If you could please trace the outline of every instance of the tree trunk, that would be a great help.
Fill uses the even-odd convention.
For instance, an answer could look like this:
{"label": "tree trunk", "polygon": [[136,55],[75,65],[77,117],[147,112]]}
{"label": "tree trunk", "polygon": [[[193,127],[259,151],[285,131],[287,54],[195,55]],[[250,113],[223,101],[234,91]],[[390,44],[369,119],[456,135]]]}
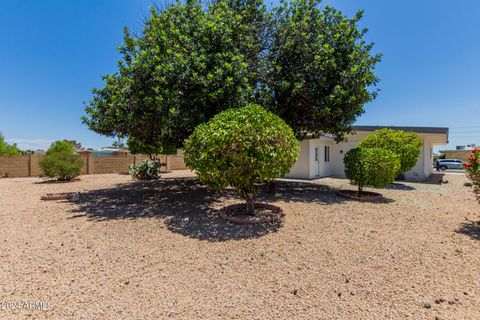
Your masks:
{"label": "tree trunk", "polygon": [[255,200],[253,195],[251,194],[246,193],[244,196],[244,197],[246,201],[246,209],[248,214],[251,215],[255,215]]}
{"label": "tree trunk", "polygon": [[361,198],[362,197],[363,189],[363,188],[360,184],[358,187],[358,197]]}
{"label": "tree trunk", "polygon": [[268,185],[269,189],[269,194],[271,195],[275,195],[277,192],[277,188],[278,182],[274,181],[270,181]]}

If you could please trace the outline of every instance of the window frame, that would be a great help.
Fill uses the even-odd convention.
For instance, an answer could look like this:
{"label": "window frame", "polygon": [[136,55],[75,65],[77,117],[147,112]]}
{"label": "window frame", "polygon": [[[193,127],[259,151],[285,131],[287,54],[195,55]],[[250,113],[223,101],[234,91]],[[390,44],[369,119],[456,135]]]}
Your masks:
{"label": "window frame", "polygon": [[326,162],[330,162],[330,146],[324,146],[324,161]]}

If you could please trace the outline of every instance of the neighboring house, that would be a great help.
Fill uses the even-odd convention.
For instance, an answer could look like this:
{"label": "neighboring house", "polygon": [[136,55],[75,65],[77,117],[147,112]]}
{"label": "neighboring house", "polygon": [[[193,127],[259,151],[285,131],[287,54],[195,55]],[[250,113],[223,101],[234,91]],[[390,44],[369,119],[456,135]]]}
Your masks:
{"label": "neighboring house", "polygon": [[413,132],[417,133],[421,138],[423,145],[420,155],[414,168],[404,174],[407,180],[422,181],[426,180],[433,172],[433,147],[436,145],[446,145],[448,142],[448,128],[428,127],[392,127],[370,126],[354,126],[355,133],[348,136],[345,142],[336,143],[332,137],[328,135],[313,139],[306,139],[300,142],[300,147],[299,158],[286,177],[290,178],[311,179],[330,176],[345,177],[343,158],[346,152],[357,146],[360,140],[372,132],[379,129],[388,128]]}
{"label": "neighboring house", "polygon": [[107,147],[103,147],[97,150],[92,150],[92,154],[98,156],[120,155],[127,155],[129,152],[127,148],[111,146]]}

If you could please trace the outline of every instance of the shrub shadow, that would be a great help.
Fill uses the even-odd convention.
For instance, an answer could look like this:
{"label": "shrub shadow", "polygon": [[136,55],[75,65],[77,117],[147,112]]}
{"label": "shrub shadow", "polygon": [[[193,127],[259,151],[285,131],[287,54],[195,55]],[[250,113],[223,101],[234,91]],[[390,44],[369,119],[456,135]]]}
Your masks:
{"label": "shrub shadow", "polygon": [[[237,194],[231,189],[216,191],[210,189],[204,185],[196,178],[170,178],[166,177],[155,181],[136,181],[120,184],[114,187],[83,192],[77,198],[66,201],[77,206],[72,211],[71,219],[78,218],[85,218],[91,221],[103,221],[124,219],[131,220],[142,218],[160,218],[171,232],[178,233],[188,237],[213,242],[257,238],[276,231],[283,227],[281,223],[258,225],[236,225],[219,217],[217,207],[226,199],[237,199],[241,201]],[[274,196],[268,193],[268,185],[261,185],[257,199],[260,202],[274,203],[282,201],[295,203],[299,202],[326,205],[342,204],[348,200],[336,195],[337,189],[325,185],[303,182],[282,180],[277,182],[277,192]],[[385,199],[382,203],[392,203],[392,199]]]}
{"label": "shrub shadow", "polygon": [[402,183],[401,183],[396,182],[384,187],[384,189],[389,190],[400,190],[409,191],[416,190],[416,188],[412,186],[406,185]]}
{"label": "shrub shadow", "polygon": [[346,201],[342,198],[335,195],[337,190],[328,186],[314,183],[281,180],[283,181],[277,181],[276,194],[274,195],[269,194],[269,185],[267,184],[261,186],[259,195],[257,199],[269,202],[281,201],[288,202],[298,202],[318,204],[325,205],[340,204]]}
{"label": "shrub shadow", "polygon": [[78,178],[74,178],[74,179],[67,181],[58,180],[54,179],[44,179],[41,181],[36,181],[32,183],[34,184],[66,184],[78,182],[82,179]]}
{"label": "shrub shadow", "polygon": [[[277,182],[277,191],[276,195],[272,195],[268,194],[268,185],[262,186],[258,199],[269,202],[282,201],[289,202],[300,202],[324,205],[342,204],[348,201],[356,201],[358,200],[347,199],[336,194],[339,189],[325,185],[314,183],[283,180]],[[395,202],[395,200],[385,197],[381,200],[368,202],[367,201],[361,203],[372,203],[387,204]]]}
{"label": "shrub shadow", "polygon": [[442,184],[443,179],[445,175],[444,173],[440,172],[434,172],[424,181],[409,181],[409,183],[416,184],[425,184],[438,185]]}
{"label": "shrub shadow", "polygon": [[390,204],[395,202],[395,200],[384,196],[381,197],[383,198],[376,200],[363,200],[349,199],[345,198],[345,201],[355,202],[365,204],[369,203],[372,204]]}
{"label": "shrub shadow", "polygon": [[475,222],[463,223],[461,224],[460,228],[455,231],[458,233],[460,233],[468,236],[475,240],[480,240],[480,221],[473,221]]}
{"label": "shrub shadow", "polygon": [[220,218],[217,210],[212,207],[216,202],[220,202],[224,197],[235,197],[233,190],[213,191],[200,183],[196,178],[163,178],[156,181],[139,181],[120,184],[115,187],[84,192],[76,199],[68,200],[78,206],[71,212],[76,213],[71,218],[85,217],[91,221],[99,221],[125,219],[133,219],[153,217],[162,219],[169,230],[189,237],[213,242],[261,237],[266,234],[277,231],[282,225],[274,224],[253,226],[235,225]]}

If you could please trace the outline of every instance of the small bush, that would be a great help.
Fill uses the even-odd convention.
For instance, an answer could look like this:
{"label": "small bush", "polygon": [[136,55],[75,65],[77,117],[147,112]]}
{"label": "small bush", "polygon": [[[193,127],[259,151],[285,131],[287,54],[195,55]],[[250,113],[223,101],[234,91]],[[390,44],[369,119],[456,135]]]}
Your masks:
{"label": "small bush", "polygon": [[138,180],[155,180],[160,178],[160,172],[161,166],[166,165],[158,160],[145,160],[137,164],[131,164],[129,168],[129,172],[133,179]]}
{"label": "small bush", "polygon": [[397,154],[400,160],[400,166],[397,175],[402,174],[414,167],[421,152],[422,144],[420,137],[416,133],[403,131],[404,130],[394,130],[385,128],[383,129],[377,130],[367,136],[361,140],[358,147],[365,148],[379,148],[389,150]]}
{"label": "small bush", "polygon": [[83,164],[83,160],[76,154],[73,146],[65,141],[56,141],[51,145],[46,154],[39,162],[39,164],[44,176],[62,181],[69,181],[80,175]]}
{"label": "small bush", "polygon": [[258,105],[250,105],[239,109],[230,109],[216,115],[207,123],[199,125],[184,144],[185,158],[185,163],[196,172],[201,181],[214,188],[224,188],[230,185],[238,191],[247,202],[247,212],[255,214],[255,195],[257,191],[257,183],[270,181],[287,173],[294,164],[298,155],[299,145],[291,128],[280,118]]}
{"label": "small bush", "polygon": [[364,187],[382,188],[393,182],[400,166],[399,156],[392,151],[378,148],[362,148],[358,147],[347,152],[344,158],[345,170],[346,176],[350,179],[351,183],[358,186],[358,195],[361,196]]}
{"label": "small bush", "polygon": [[177,148],[173,147],[162,147],[146,144],[130,136],[127,141],[128,150],[132,154],[143,154],[148,155],[152,161],[156,155],[169,155],[177,153]]}
{"label": "small bush", "polygon": [[465,171],[467,176],[472,182],[477,200],[480,202],[480,150],[477,149],[479,148],[475,148],[472,152],[467,162],[465,164],[464,162]]}

